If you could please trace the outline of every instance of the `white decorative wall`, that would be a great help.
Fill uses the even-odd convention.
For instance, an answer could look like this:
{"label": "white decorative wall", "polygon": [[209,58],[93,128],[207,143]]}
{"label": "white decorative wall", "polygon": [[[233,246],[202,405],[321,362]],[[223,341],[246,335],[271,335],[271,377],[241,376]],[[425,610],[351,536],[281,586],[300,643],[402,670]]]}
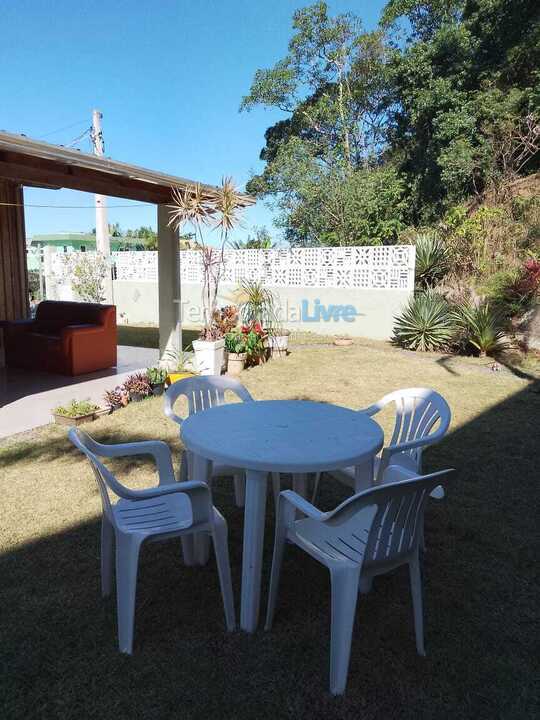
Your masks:
{"label": "white decorative wall", "polygon": [[[399,245],[395,246],[379,246],[258,250],[226,250],[224,254],[224,267],[221,278],[223,283],[236,285],[244,279],[261,282],[270,287],[298,287],[383,289],[410,290],[414,287],[414,262],[415,254],[413,246]],[[117,252],[113,254],[118,281],[157,281],[157,252]],[[200,253],[194,249],[180,252],[181,284],[202,284],[202,266]]]}
{"label": "white decorative wall", "polygon": [[[395,316],[409,299],[414,289],[415,247],[402,245],[393,246],[256,250],[227,250],[220,286],[219,304],[231,304],[233,292],[243,279],[261,282],[272,289],[282,310],[282,323],[291,329],[331,334],[345,333],[350,335],[384,339],[391,337]],[[157,252],[113,252],[116,279],[112,286],[120,322],[141,323],[158,323],[158,271]],[[185,325],[199,325],[202,317],[201,301],[202,267],[200,252],[194,250],[180,251],[181,297],[182,318]],[[314,311],[318,307],[352,306],[357,310],[353,321],[335,320],[313,321]],[[66,298],[70,285],[62,255],[58,254],[52,262],[59,297]]]}

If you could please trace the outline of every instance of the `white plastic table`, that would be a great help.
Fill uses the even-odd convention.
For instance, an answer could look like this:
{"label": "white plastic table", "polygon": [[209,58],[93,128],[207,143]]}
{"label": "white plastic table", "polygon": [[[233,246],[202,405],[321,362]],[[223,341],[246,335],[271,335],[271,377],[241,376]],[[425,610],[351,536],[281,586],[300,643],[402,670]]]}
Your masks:
{"label": "white plastic table", "polygon": [[283,472],[305,477],[307,473],[333,470],[352,466],[366,468],[373,474],[373,459],[383,444],[383,432],[379,425],[368,416],[343,407],[308,401],[258,401],[252,402],[227,404],[193,414],[184,420],[181,427],[182,442],[194,454],[193,477],[202,480],[209,479],[211,462],[245,469],[246,475],[241,606],[241,629],[252,633],[257,627],[260,599],[261,572],[268,473]]}

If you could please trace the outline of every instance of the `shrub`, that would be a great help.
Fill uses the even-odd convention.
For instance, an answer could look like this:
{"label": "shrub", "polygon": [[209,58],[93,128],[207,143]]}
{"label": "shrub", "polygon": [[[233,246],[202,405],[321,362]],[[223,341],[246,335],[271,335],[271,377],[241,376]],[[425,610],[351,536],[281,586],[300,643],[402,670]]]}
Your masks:
{"label": "shrub", "polygon": [[401,347],[412,350],[429,351],[438,351],[447,349],[456,333],[456,327],[455,316],[449,304],[443,296],[430,290],[416,294],[410,301],[400,316],[395,319],[393,342]]}
{"label": "shrub", "polygon": [[168,374],[166,368],[156,367],[151,367],[146,369],[146,375],[151,386],[158,385],[165,383]]}
{"label": "shrub", "polygon": [[487,281],[485,289],[491,305],[497,310],[499,314],[507,318],[524,315],[537,298],[540,286],[540,261],[531,258],[525,262],[521,269],[506,270],[496,273]]}
{"label": "shrub", "polygon": [[87,415],[99,410],[99,406],[87,400],[78,401],[73,398],[67,406],[60,406],[54,409],[53,412],[55,414],[73,418],[80,416]]}
{"label": "shrub", "polygon": [[133,395],[146,397],[151,394],[151,386],[147,375],[142,373],[136,373],[129,376],[124,383],[124,390],[131,398]]}
{"label": "shrub", "polygon": [[459,306],[456,311],[456,322],[463,331],[466,342],[474,348],[482,357],[488,355],[495,355],[509,348],[509,344],[505,336],[504,320],[500,313],[493,309],[487,301],[477,306],[469,303],[465,303]]}
{"label": "shrub", "polygon": [[427,289],[432,288],[445,276],[449,269],[449,261],[447,248],[439,237],[431,233],[422,233],[417,235],[415,243],[416,248],[415,277],[416,284],[423,289]]}
{"label": "shrub", "polygon": [[225,336],[225,348],[229,353],[236,354],[241,354],[246,352],[246,335],[239,330],[228,332]]}

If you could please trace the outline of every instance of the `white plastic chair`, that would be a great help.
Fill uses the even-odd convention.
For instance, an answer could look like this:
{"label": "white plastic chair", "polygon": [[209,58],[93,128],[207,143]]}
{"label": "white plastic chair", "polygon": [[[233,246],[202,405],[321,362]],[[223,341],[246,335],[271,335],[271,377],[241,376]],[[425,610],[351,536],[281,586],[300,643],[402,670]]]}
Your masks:
{"label": "white plastic chair", "polygon": [[[442,476],[451,471],[447,470],[420,477],[398,466],[388,466],[389,483],[354,495],[331,512],[323,513],[293,491],[283,491],[280,496],[266,624],[267,631],[272,627],[284,549],[288,541],[298,546],[329,569],[331,580],[331,633],[330,690],[332,694],[343,694],[346,686],[358,591],[363,591],[363,583],[370,585],[373,576],[385,573],[402,565],[408,565],[409,569],[414,615],[416,645],[419,655],[425,655],[423,624],[422,587],[419,554],[424,518],[425,505],[430,492],[440,483]],[[308,517],[295,521],[297,511]]]}
{"label": "white plastic chair", "polygon": [[[390,442],[374,460],[374,470],[373,477],[361,472],[356,472],[354,467],[333,471],[328,474],[351,487],[357,493],[372,486],[388,482],[391,475],[385,475],[388,465],[397,465],[420,475],[422,471],[422,452],[424,448],[441,440],[446,433],[451,421],[451,411],[445,399],[434,390],[425,388],[411,388],[398,390],[386,395],[368,408],[357,411],[373,416],[390,403],[395,403],[395,424]],[[434,488],[432,496],[438,499],[444,497],[443,487]],[[320,477],[319,473],[316,478],[312,501],[315,502]]]}
{"label": "white plastic chair", "polygon": [[[235,616],[228,548],[226,521],[212,503],[210,489],[206,483],[194,481],[183,483],[176,482],[169,447],[162,441],[149,441],[111,445],[98,444],[86,433],[73,428],[69,432],[69,439],[90,461],[101,497],[103,511],[101,533],[101,570],[102,594],[105,598],[111,594],[113,573],[113,540],[116,540],[116,579],[119,650],[131,655],[133,646],[134,619],[139,551],[143,542],[165,540],[179,535],[182,539],[184,548],[192,544],[194,533],[208,533],[213,540],[224,607],[227,630],[232,631],[235,627]],[[134,491],[122,485],[97,457],[125,457],[134,455],[151,455],[156,462],[159,478],[159,486]],[[108,488],[120,498],[114,505],[109,496]]]}
{"label": "white plastic chair", "polygon": [[[165,404],[164,411],[166,416],[181,426],[184,419],[174,412],[174,406],[180,396],[186,397],[188,404],[188,415],[220,405],[225,404],[225,392],[229,391],[245,402],[254,400],[246,388],[238,381],[232,378],[208,376],[196,376],[173,383],[167,390],[164,398]],[[212,477],[232,476],[234,480],[235,499],[237,507],[243,507],[245,502],[245,483],[244,470],[223,465],[214,464],[212,468]],[[191,471],[192,460],[191,453],[183,449],[181,457],[180,480],[187,480]]]}

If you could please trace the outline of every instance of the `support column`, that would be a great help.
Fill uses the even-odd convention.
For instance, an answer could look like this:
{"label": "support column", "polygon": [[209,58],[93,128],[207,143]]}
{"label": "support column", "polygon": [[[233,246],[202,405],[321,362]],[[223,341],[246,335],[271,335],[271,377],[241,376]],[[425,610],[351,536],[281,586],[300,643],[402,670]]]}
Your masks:
{"label": "support column", "polygon": [[178,232],[168,226],[169,218],[169,213],[167,205],[158,205],[158,282],[159,304],[159,340],[160,358],[168,350],[181,353],[181,314],[180,291],[179,256],[179,239]]}
{"label": "support column", "polygon": [[0,320],[14,320],[27,318],[29,311],[25,228],[24,219],[24,203],[22,186],[8,181],[0,180],[0,202],[5,204],[0,205]]}

